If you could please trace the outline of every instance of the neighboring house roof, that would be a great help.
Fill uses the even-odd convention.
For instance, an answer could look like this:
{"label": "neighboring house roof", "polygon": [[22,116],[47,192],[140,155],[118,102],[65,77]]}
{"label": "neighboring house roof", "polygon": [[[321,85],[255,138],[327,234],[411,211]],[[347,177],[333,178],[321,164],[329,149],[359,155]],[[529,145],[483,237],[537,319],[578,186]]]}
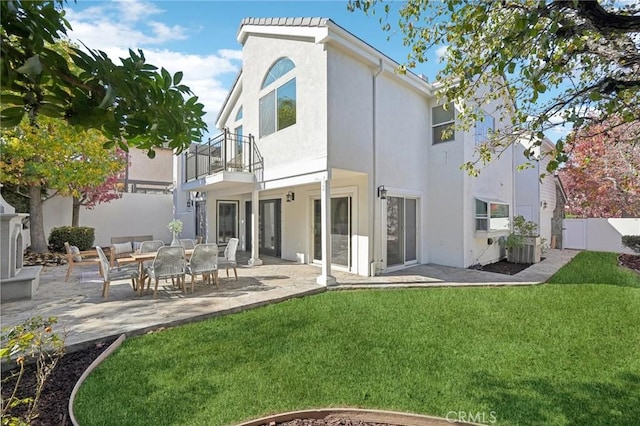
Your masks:
{"label": "neighboring house roof", "polygon": [[[263,33],[283,36],[314,38],[316,43],[326,43],[333,44],[347,50],[376,67],[389,70],[397,78],[428,96],[433,96],[436,87],[423,77],[418,75],[409,70],[403,75],[394,72],[401,64],[335,23],[329,18],[318,17],[274,18],[258,18],[248,17],[243,19],[240,25],[237,36],[238,41],[243,45],[250,33],[256,31]],[[242,69],[238,74],[231,89],[222,105],[216,120],[216,125],[219,127],[225,115],[230,113],[227,108],[235,90],[242,77]]]}
{"label": "neighboring house roof", "polygon": [[568,199],[567,195],[561,180],[559,173],[556,171],[554,174],[555,180],[557,184],[558,188],[559,187],[565,203],[567,203]]}

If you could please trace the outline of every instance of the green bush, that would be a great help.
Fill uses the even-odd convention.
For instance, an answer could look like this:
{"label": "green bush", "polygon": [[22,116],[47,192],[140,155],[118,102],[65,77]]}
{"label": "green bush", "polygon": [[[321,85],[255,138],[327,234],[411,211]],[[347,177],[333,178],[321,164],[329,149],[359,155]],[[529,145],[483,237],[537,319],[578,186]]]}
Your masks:
{"label": "green bush", "polygon": [[49,244],[53,251],[61,252],[65,252],[64,243],[68,241],[70,245],[77,246],[81,251],[91,249],[94,243],[95,237],[94,227],[80,227],[62,226],[64,227],[53,228],[49,237]]}
{"label": "green bush", "polygon": [[640,254],[640,235],[624,235],[626,236],[622,236],[622,244],[634,251],[636,253]]}

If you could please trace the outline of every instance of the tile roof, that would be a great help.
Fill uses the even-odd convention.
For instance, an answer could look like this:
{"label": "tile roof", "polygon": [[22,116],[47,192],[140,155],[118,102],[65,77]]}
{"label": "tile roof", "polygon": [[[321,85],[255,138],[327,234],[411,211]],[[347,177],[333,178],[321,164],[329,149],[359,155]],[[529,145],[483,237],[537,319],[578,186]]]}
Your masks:
{"label": "tile roof", "polygon": [[319,27],[325,27],[330,20],[329,18],[315,17],[287,17],[265,18],[258,18],[248,17],[243,19],[240,26],[247,25],[279,26],[296,26]]}

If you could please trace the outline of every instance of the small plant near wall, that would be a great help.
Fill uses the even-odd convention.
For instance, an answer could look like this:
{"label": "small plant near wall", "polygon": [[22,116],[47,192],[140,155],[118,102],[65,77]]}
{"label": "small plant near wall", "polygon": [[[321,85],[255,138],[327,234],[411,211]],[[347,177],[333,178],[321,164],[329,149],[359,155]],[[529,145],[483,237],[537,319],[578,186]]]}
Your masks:
{"label": "small plant near wall", "polygon": [[[3,362],[16,364],[16,368],[7,374],[3,372],[2,387],[8,386],[12,391],[2,395],[1,403],[2,425],[28,425],[38,417],[38,405],[45,383],[65,352],[64,337],[60,337],[53,329],[58,320],[54,317],[44,319],[38,316],[26,320],[22,323],[2,330],[0,353],[0,358]],[[35,362],[35,385],[31,390],[30,394],[19,393],[20,385],[25,373],[25,367],[28,362]]]}
{"label": "small plant near wall", "polygon": [[507,238],[505,243],[508,253],[507,261],[515,263],[535,263],[540,262],[542,251],[542,240],[539,235],[538,230],[538,225],[534,222],[526,220],[521,214],[513,218],[513,229]]}

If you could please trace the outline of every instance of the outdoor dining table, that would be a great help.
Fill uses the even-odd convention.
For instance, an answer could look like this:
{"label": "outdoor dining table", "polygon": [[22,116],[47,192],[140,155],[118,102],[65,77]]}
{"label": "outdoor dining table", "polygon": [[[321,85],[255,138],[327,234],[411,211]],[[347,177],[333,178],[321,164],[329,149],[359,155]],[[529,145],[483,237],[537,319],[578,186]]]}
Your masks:
{"label": "outdoor dining table", "polygon": [[[137,261],[138,265],[138,274],[137,285],[139,294],[141,297],[144,293],[144,269],[143,262],[149,260],[153,260],[156,256],[157,252],[147,252],[143,253],[134,253],[130,256]],[[185,255],[188,259],[194,251],[194,249],[185,249]]]}

